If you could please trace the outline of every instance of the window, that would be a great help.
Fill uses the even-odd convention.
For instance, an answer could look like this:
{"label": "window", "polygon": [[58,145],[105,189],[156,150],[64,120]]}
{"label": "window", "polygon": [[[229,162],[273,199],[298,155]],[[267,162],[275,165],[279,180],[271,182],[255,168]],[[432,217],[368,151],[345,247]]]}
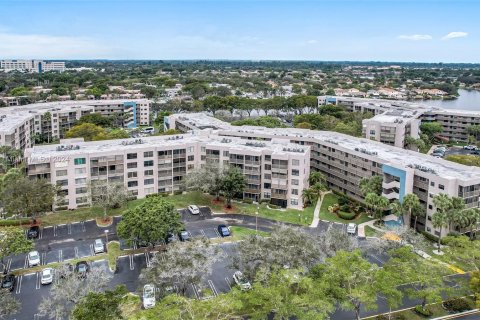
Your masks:
{"label": "window", "polygon": [[269,164],[265,164],[265,170],[271,170],[271,165]]}
{"label": "window", "polygon": [[56,183],[58,186],[68,186],[68,180],[64,179],[66,180],[57,180]]}
{"label": "window", "polygon": [[297,179],[292,179],[291,182],[292,185],[298,186],[299,184],[299,180]]}
{"label": "window", "polygon": [[201,152],[204,153],[206,152],[206,147],[201,147]]}
{"label": "window", "polygon": [[133,172],[128,172],[127,176],[129,177],[127,178],[136,178],[137,176],[137,172],[135,171],[131,171]]}
{"label": "window", "polygon": [[61,176],[66,176],[67,174],[67,170],[57,170],[56,172],[56,176],[60,177]]}
{"label": "window", "polygon": [[151,188],[145,188],[144,191],[145,194],[151,194],[155,192],[155,190],[152,186]]}
{"label": "window", "polygon": [[75,173],[76,175],[81,174],[85,174],[86,172],[86,168],[75,168]]}
{"label": "window", "polygon": [[295,176],[299,176],[299,170],[293,169],[292,171],[292,175]]}
{"label": "window", "polygon": [[264,183],[264,188],[267,189],[271,189],[271,183]]}
{"label": "window", "polygon": [[375,130],[370,130],[370,134],[372,135],[375,135]]}
{"label": "window", "polygon": [[298,195],[298,189],[292,189],[291,191],[292,195]]}
{"label": "window", "polygon": [[299,166],[299,160],[293,159],[292,162],[292,166]]}
{"label": "window", "polygon": [[223,151],[223,156],[225,157],[229,157],[229,151]]}
{"label": "window", "polygon": [[444,185],[440,184],[438,185],[439,189],[444,190]]}
{"label": "window", "polygon": [[264,174],[264,178],[268,180],[272,179],[271,178],[271,174]]}
{"label": "window", "polygon": [[291,199],[290,203],[292,204],[290,205],[298,205],[298,199]]}
{"label": "window", "polygon": [[145,176],[149,176],[153,175],[153,170],[145,170],[144,173]]}
{"label": "window", "polygon": [[147,185],[154,184],[154,179],[152,178],[150,179],[145,179],[144,181],[144,185]]}
{"label": "window", "polygon": [[434,187],[435,186],[435,182],[431,181],[430,184],[430,186]]}
{"label": "window", "polygon": [[86,178],[77,178],[76,180],[75,178],[75,183],[76,185],[81,184],[85,184],[86,182]]}
{"label": "window", "polygon": [[194,161],[194,156],[193,155],[189,155],[187,158],[188,161]]}
{"label": "window", "polygon": [[87,193],[87,188],[85,187],[79,187],[77,188],[76,189],[76,194],[82,194]]}
{"label": "window", "polygon": [[271,161],[271,155],[265,155],[265,161]]}
{"label": "window", "polygon": [[430,209],[433,209],[433,206],[432,205],[428,205],[429,210]]}
{"label": "window", "polygon": [[192,146],[190,147],[188,147],[188,152],[190,153],[194,152],[194,147]]}
{"label": "window", "polygon": [[82,165],[86,164],[86,158],[75,158],[74,160],[74,164],[77,165]]}
{"label": "window", "polygon": [[144,151],[144,155],[145,159],[147,157],[153,157],[153,151],[146,151],[145,153]]}
{"label": "window", "polygon": [[144,161],[144,167],[148,167],[153,166],[153,160],[148,160]]}
{"label": "window", "polygon": [[127,163],[127,168],[129,169],[133,168],[137,168],[137,162],[130,162],[132,163]]}
{"label": "window", "polygon": [[264,192],[264,198],[269,199],[271,198],[271,193],[269,192]]}
{"label": "window", "polygon": [[129,181],[127,185],[128,185],[129,188],[133,187],[137,187],[138,185],[138,181]]}
{"label": "window", "polygon": [[85,203],[89,200],[88,199],[87,197],[78,197],[80,198],[76,198],[76,204],[80,204]]}
{"label": "window", "polygon": [[137,153],[128,153],[127,155],[127,159],[137,159]]}

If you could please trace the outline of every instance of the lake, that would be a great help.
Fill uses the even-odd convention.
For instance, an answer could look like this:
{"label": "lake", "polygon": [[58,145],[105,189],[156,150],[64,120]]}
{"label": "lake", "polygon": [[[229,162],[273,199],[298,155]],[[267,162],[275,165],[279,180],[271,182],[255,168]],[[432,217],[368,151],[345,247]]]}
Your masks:
{"label": "lake", "polygon": [[472,90],[458,89],[459,96],[456,100],[422,100],[424,101],[419,100],[418,102],[428,105],[441,107],[447,109],[465,110],[469,110],[480,111],[480,91],[476,90]]}

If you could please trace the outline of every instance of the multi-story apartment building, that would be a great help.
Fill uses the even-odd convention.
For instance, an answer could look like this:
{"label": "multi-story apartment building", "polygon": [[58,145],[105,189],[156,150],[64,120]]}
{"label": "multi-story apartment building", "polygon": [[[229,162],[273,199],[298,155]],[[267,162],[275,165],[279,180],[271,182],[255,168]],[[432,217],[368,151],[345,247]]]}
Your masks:
{"label": "multi-story apartment building", "polygon": [[[385,127],[385,134],[390,137],[394,132],[395,138],[395,146],[403,147],[406,145],[401,141],[403,136],[410,135],[415,138],[418,136],[420,124],[424,122],[437,122],[442,125],[443,129],[441,136],[450,140],[467,141],[469,135],[467,129],[473,125],[480,125],[480,112],[473,111],[449,110],[417,103],[405,101],[394,101],[388,100],[330,96],[318,96],[318,105],[332,104],[345,106],[347,111],[356,112],[372,112],[374,117],[363,121],[364,137],[390,143],[393,139],[385,139],[383,135],[378,133],[378,127]],[[392,113],[397,113],[402,112],[401,118],[397,115],[392,117]],[[396,123],[392,124],[395,119],[398,119]],[[371,129],[376,132],[370,133]]]}
{"label": "multi-story apartment building", "polygon": [[[363,178],[379,175],[383,177],[383,195],[392,201],[396,199],[401,200],[408,193],[413,193],[418,196],[427,213],[427,217],[423,219],[419,218],[418,227],[430,233],[438,235],[439,231],[432,226],[431,219],[432,215],[435,211],[433,200],[434,194],[445,193],[451,196],[462,197],[468,207],[478,207],[480,192],[480,168],[465,166],[412,151],[406,150],[390,145],[367,139],[357,138],[339,133],[289,128],[273,129],[260,127],[242,126],[232,126],[227,123],[222,123],[203,114],[182,114],[165,117],[165,126],[197,134],[203,131],[194,124],[208,128],[209,119],[212,119],[210,128],[220,136],[239,137],[246,140],[263,142],[284,140],[304,146],[310,146],[310,169],[321,171],[326,177],[329,187],[340,192],[354,199],[362,201],[364,196],[359,189],[359,182]],[[404,217],[408,223],[411,217]],[[444,230],[445,235],[450,230]]]}
{"label": "multi-story apartment building", "polygon": [[235,166],[243,172],[247,182],[243,197],[255,200],[267,199],[279,206],[303,209],[302,190],[308,186],[308,178],[310,170],[310,147],[296,145],[284,140],[264,142],[253,142],[237,138],[223,137],[204,131],[197,135],[190,134],[173,136],[150,137],[139,139],[111,140],[92,142],[81,142],[77,139],[66,140],[60,145],[35,146],[25,152],[28,163],[28,175],[33,178],[38,177],[46,178],[60,187],[59,195],[63,196],[59,207],[74,208],[88,204],[88,187],[89,181],[101,179],[111,182],[122,182],[132,195],[142,198],[151,193],[171,192],[185,189],[184,181],[187,173],[207,163],[217,163],[221,166]]}
{"label": "multi-story apartment building", "polygon": [[[106,116],[117,115],[123,122],[124,128],[134,128],[140,125],[150,125],[149,111],[150,101],[145,99],[124,101],[120,100],[70,101],[46,103],[41,103],[12,107],[0,108],[0,117],[7,116],[9,120],[3,123],[8,122],[8,127],[15,131],[20,131],[22,127],[29,125],[31,119],[33,116],[34,130],[32,135],[37,134],[43,135],[50,140],[64,138],[67,131],[84,115],[91,113],[99,113]],[[29,139],[25,145],[19,144],[21,150],[31,146],[33,143],[33,139]]]}
{"label": "multi-story apartment building", "polygon": [[65,62],[54,61],[34,60],[0,60],[0,69],[6,71],[4,72],[17,71],[39,73],[52,71],[56,71],[61,72],[65,71]]}
{"label": "multi-story apartment building", "polygon": [[23,150],[26,148],[31,147],[34,133],[34,117],[29,114],[4,114],[0,116],[0,145],[4,146],[8,146],[17,149]]}

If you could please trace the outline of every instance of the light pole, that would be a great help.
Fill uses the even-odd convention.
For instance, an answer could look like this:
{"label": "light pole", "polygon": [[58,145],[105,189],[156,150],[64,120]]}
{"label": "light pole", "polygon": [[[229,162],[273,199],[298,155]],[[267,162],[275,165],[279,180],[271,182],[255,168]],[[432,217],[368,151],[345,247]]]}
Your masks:
{"label": "light pole", "polygon": [[109,250],[108,249],[108,229],[104,231],[106,238],[105,251]]}
{"label": "light pole", "polygon": [[258,218],[259,210],[259,206],[257,206],[257,209],[255,213],[256,215],[255,214],[256,220],[256,234],[258,234]]}

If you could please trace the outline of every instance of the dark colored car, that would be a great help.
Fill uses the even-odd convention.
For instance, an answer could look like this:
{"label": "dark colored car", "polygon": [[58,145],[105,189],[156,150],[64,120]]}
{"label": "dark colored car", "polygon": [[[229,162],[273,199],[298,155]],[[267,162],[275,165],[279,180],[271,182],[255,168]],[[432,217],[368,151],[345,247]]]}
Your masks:
{"label": "dark colored car", "polygon": [[79,277],[84,278],[89,271],[90,267],[86,261],[81,261],[77,263],[75,267],[75,273],[76,271],[79,275]]}
{"label": "dark colored car", "polygon": [[176,235],[172,232],[170,232],[167,234],[166,241],[167,245],[169,243],[178,241],[178,239]]}
{"label": "dark colored car", "polygon": [[182,241],[190,241],[191,239],[191,237],[188,231],[182,230],[184,231],[179,232],[178,236],[180,240],[180,241],[184,242]]}
{"label": "dark colored car", "polygon": [[33,239],[38,238],[40,230],[39,226],[31,226],[27,232],[27,238],[29,239]]}
{"label": "dark colored car", "polygon": [[16,282],[16,278],[15,277],[13,274],[8,274],[2,279],[1,284],[1,289],[12,291],[14,290]]}
{"label": "dark colored car", "polygon": [[474,150],[476,151],[472,151],[471,154],[476,155],[480,155],[480,150]]}
{"label": "dark colored car", "polygon": [[219,233],[221,237],[226,237],[231,235],[230,229],[225,225],[222,224],[217,227],[218,231],[218,233]]}

